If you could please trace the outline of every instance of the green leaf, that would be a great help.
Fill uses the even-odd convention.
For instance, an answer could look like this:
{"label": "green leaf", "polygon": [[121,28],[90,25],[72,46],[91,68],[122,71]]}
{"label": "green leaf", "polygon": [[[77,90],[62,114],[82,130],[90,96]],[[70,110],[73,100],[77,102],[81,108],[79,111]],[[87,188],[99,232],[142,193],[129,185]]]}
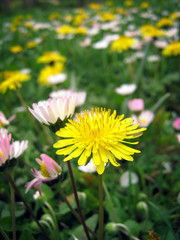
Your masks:
{"label": "green leaf", "polygon": [[35,239],[31,233],[26,231],[22,232],[22,234],[20,236],[19,240],[35,240]]}
{"label": "green leaf", "polygon": [[[98,218],[98,214],[94,214],[93,216],[89,218],[85,221],[87,226],[93,231],[95,230]],[[79,239],[86,239],[86,236],[82,225],[79,226],[73,230],[73,235],[77,237]]]}

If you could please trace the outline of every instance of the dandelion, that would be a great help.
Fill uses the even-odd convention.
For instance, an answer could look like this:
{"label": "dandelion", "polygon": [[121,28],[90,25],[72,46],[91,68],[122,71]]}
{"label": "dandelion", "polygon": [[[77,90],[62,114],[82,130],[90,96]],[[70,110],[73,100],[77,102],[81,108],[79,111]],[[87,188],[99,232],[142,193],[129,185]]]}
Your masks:
{"label": "dandelion", "polygon": [[169,18],[163,18],[159,20],[156,25],[158,25],[156,26],[161,28],[162,27],[172,26],[173,25],[173,21]]}
{"label": "dandelion", "polygon": [[55,51],[51,52],[46,52],[36,60],[38,61],[36,62],[41,63],[45,63],[64,62],[66,61],[66,58],[57,52]]}
{"label": "dandelion", "polygon": [[114,43],[113,41],[110,47],[111,51],[116,51],[120,53],[123,51],[125,51],[129,49],[135,44],[136,44],[136,40],[130,37],[124,36],[119,37],[116,41],[115,39]]}
{"label": "dandelion", "polygon": [[30,75],[28,74],[21,73],[21,71],[5,71],[0,73],[0,91],[2,94],[7,93],[5,92],[9,89],[12,90],[16,90],[16,89],[21,87],[21,82],[24,82],[29,80],[30,79]]}
{"label": "dandelion", "polygon": [[62,173],[62,169],[61,168],[52,158],[45,154],[41,154],[41,159],[37,158],[36,159],[37,163],[40,165],[41,169],[42,170],[38,171],[34,168],[33,170],[32,168],[32,174],[34,177],[34,179],[26,184],[26,189],[25,193],[27,193],[31,187],[39,186],[39,192],[41,195],[42,183],[45,182],[49,182],[54,180]]}
{"label": "dandelion", "polygon": [[54,145],[55,148],[60,148],[55,154],[66,156],[64,160],[65,162],[70,160],[73,158],[79,157],[78,161],[78,165],[84,165],[92,156],[93,163],[96,167],[99,175],[103,174],[105,169],[105,165],[108,161],[116,167],[121,165],[114,159],[116,158],[120,160],[124,159],[129,161],[133,161],[133,157],[131,156],[135,153],[140,153],[140,151],[127,146],[123,143],[136,144],[139,142],[127,142],[126,139],[132,139],[140,136],[145,129],[146,128],[138,129],[139,124],[131,126],[133,122],[131,118],[123,119],[124,115],[118,116],[116,118],[116,110],[111,115],[111,110],[101,109],[98,108],[94,109],[92,108],[91,112],[85,111],[82,113],[76,114],[76,120],[69,120],[65,127],[56,132],[57,135],[62,138],[66,138],[60,140],[56,143]]}
{"label": "dandelion", "polygon": [[19,45],[15,46],[12,46],[10,49],[11,52],[14,53],[18,53],[23,51],[23,48]]}
{"label": "dandelion", "polygon": [[140,29],[141,32],[143,37],[145,38],[148,37],[154,37],[165,36],[166,34],[164,31],[157,28],[151,25],[150,25],[146,24],[148,25],[143,25]]}
{"label": "dandelion", "polygon": [[163,55],[168,56],[175,56],[180,55],[180,41],[177,41],[170,43],[162,52]]}

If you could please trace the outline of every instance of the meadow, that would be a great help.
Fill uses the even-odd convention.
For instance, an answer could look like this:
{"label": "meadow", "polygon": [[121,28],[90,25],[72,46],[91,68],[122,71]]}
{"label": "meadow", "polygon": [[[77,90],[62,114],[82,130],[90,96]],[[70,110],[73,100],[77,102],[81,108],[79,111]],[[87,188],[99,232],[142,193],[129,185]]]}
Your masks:
{"label": "meadow", "polygon": [[1,55],[0,70],[0,239],[27,240],[43,239],[60,240],[82,240],[86,239],[111,240],[180,240],[180,169],[179,165],[180,141],[180,19],[180,4],[178,0],[120,1],[40,1],[33,6],[26,7],[19,1],[14,1],[8,6],[2,5],[0,9],[0,51]]}

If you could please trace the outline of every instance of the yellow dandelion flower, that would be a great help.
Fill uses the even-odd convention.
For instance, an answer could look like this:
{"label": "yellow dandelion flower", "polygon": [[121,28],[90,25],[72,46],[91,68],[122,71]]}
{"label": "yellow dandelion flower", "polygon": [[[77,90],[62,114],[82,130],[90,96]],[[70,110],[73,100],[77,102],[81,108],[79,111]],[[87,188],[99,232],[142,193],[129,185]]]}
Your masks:
{"label": "yellow dandelion flower", "polygon": [[38,44],[32,41],[30,42],[28,42],[26,46],[28,47],[26,48],[35,48],[37,45]]}
{"label": "yellow dandelion flower", "polygon": [[175,12],[171,14],[170,17],[170,18],[174,20],[178,18],[179,17],[180,17],[180,15],[177,13],[179,12]]}
{"label": "yellow dandelion flower", "polygon": [[84,27],[77,27],[76,29],[75,27],[75,32],[73,33],[78,34],[86,34],[87,33],[87,29]]}
{"label": "yellow dandelion flower", "polygon": [[133,5],[133,1],[129,0],[126,0],[124,4],[127,6],[132,6]]}
{"label": "yellow dandelion flower", "polygon": [[173,21],[169,18],[163,18],[161,19],[156,23],[157,27],[162,28],[160,27],[172,26],[173,25]]}
{"label": "yellow dandelion flower", "polygon": [[24,26],[27,28],[32,28],[33,24],[33,22],[32,21],[28,21],[24,23]]}
{"label": "yellow dandelion flower", "polygon": [[60,17],[59,13],[55,12],[51,14],[50,13],[49,20],[56,20],[60,19]]}
{"label": "yellow dandelion flower", "polygon": [[104,21],[102,22],[106,21],[110,21],[115,19],[115,15],[109,12],[105,12],[101,13],[101,21]]}
{"label": "yellow dandelion flower", "polygon": [[20,71],[6,71],[1,73],[0,74],[0,91],[2,94],[7,93],[5,92],[9,89],[12,90],[16,90],[16,88],[20,88],[21,86],[21,82],[28,81],[30,79],[30,75],[28,74],[21,73]]}
{"label": "yellow dandelion flower", "polygon": [[113,42],[112,43],[110,47],[111,51],[116,51],[120,53],[123,51],[127,50],[132,47],[132,44],[133,46],[136,42],[137,41],[133,39],[133,38],[125,36],[122,36],[120,37],[116,40]]}
{"label": "yellow dandelion flower", "polygon": [[140,5],[140,7],[144,9],[149,7],[149,3],[147,2],[142,2]]}
{"label": "yellow dandelion flower", "polygon": [[63,25],[57,29],[56,32],[59,34],[74,34],[75,29],[69,25]]}
{"label": "yellow dandelion flower", "polygon": [[82,113],[76,114],[76,120],[69,119],[65,127],[56,132],[59,137],[64,138],[60,140],[56,143],[54,145],[55,148],[60,148],[55,154],[66,156],[64,161],[68,161],[74,158],[79,157],[78,161],[78,165],[84,165],[92,156],[93,163],[96,167],[98,174],[102,175],[105,169],[105,165],[109,162],[116,167],[120,166],[120,165],[115,158],[122,160],[132,161],[134,160],[132,156],[135,153],[140,153],[140,151],[125,145],[124,143],[132,144],[136,144],[139,142],[129,142],[125,140],[129,139],[133,139],[138,137],[142,135],[142,131],[146,130],[145,128],[137,129],[140,124],[132,125],[133,122],[131,118],[127,118],[123,120],[124,115],[116,116],[116,110],[111,115],[111,110],[95,108],[95,110],[92,108],[91,112],[85,111]]}
{"label": "yellow dandelion flower", "polygon": [[69,21],[68,22],[72,21],[73,17],[73,16],[69,14],[64,16],[65,21]]}
{"label": "yellow dandelion flower", "polygon": [[75,16],[73,23],[75,25],[79,25],[83,24],[83,21],[88,18],[88,14],[82,13],[84,14],[79,14]]}
{"label": "yellow dandelion flower", "polygon": [[65,62],[66,60],[66,58],[58,53],[59,52],[54,51],[52,52],[46,52],[36,60],[38,61],[36,62],[40,63],[44,63],[59,62]]}
{"label": "yellow dandelion flower", "polygon": [[180,41],[177,41],[170,43],[162,52],[163,55],[168,56],[175,56],[180,55]]}
{"label": "yellow dandelion flower", "polygon": [[49,65],[42,69],[38,78],[38,83],[42,84],[43,85],[49,86],[51,85],[48,80],[48,79],[50,76],[54,76],[58,74],[62,73],[64,66],[64,64],[59,62],[54,63],[53,65]]}
{"label": "yellow dandelion flower", "polygon": [[101,4],[97,3],[91,3],[87,6],[90,8],[94,10],[100,10],[102,8]]}
{"label": "yellow dandelion flower", "polygon": [[10,51],[14,53],[18,53],[23,51],[23,48],[19,45],[15,45],[17,46],[12,46],[10,49]]}
{"label": "yellow dandelion flower", "polygon": [[146,24],[148,25],[144,25],[140,28],[141,34],[142,32],[142,36],[146,38],[147,37],[154,37],[165,36],[166,34],[165,32],[151,25],[150,25]]}

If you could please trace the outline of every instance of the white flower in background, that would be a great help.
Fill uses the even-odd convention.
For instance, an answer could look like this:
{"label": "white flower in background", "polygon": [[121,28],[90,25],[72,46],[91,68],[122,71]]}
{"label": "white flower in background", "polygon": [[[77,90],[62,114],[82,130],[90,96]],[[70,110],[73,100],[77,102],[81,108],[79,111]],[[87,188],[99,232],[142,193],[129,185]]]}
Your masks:
{"label": "white flower in background", "polygon": [[45,101],[40,101],[37,103],[35,103],[32,105],[33,109],[29,108],[31,107],[28,108],[29,110],[32,114],[38,121],[47,125],[55,124],[58,120],[59,119],[62,121],[66,119],[64,118],[68,118],[71,117],[74,113],[75,108],[76,104],[76,96],[69,96],[71,97],[59,98],[49,99]]}
{"label": "white flower in background", "polygon": [[145,57],[145,53],[141,51],[139,51],[135,53],[134,56],[136,59],[141,59]]}
{"label": "white flower in background", "polygon": [[166,36],[170,38],[174,37],[178,39],[178,28],[174,28],[164,31],[166,32]]}
{"label": "white flower in background", "polygon": [[176,135],[178,143],[180,143],[180,134],[178,134]]}
{"label": "white flower in background", "polygon": [[151,111],[147,110],[142,112],[141,113],[138,117],[138,122],[139,122],[141,127],[145,127],[149,126],[149,124],[153,121],[154,117],[154,113]]}
{"label": "white flower in background", "polygon": [[169,162],[163,162],[162,164],[166,171],[168,173],[172,172],[172,168]]}
{"label": "white flower in background", "polygon": [[31,70],[27,68],[23,68],[25,69],[21,69],[20,72],[23,74],[30,74]]}
{"label": "white flower in background", "polygon": [[150,55],[152,56],[148,56],[147,59],[148,62],[156,62],[160,61],[160,57],[156,55]]}
{"label": "white flower in background", "polygon": [[93,48],[98,49],[104,49],[108,47],[109,46],[109,42],[103,39],[102,40],[97,42],[92,45]]}
{"label": "white flower in background", "polygon": [[0,128],[4,126],[10,125],[9,124],[16,116],[17,115],[13,115],[8,119],[6,118],[3,112],[0,111]]}
{"label": "white flower in background", "polygon": [[[124,172],[120,178],[120,183],[121,187],[126,188],[131,184],[129,183],[133,184],[137,184],[139,182],[139,178],[138,178],[137,174],[136,174],[133,172],[125,171],[127,172]],[[131,182],[129,181],[130,179],[131,177]]]}
{"label": "white flower in background", "polygon": [[100,31],[99,26],[94,26],[96,27],[92,27],[92,28],[87,30],[87,35],[92,36],[97,35]]}
{"label": "white flower in background", "polygon": [[129,95],[133,93],[136,89],[136,84],[124,84],[122,85],[114,90],[116,91],[115,92],[121,95]]}
{"label": "white flower in background", "polygon": [[104,36],[103,40],[104,40],[108,42],[114,41],[118,39],[120,36],[119,34],[108,34]]}
{"label": "white flower in background", "polygon": [[54,84],[56,84],[61,83],[65,81],[67,77],[67,74],[63,73],[59,73],[61,74],[57,74],[49,76],[47,79],[48,82],[53,85]]}
{"label": "white flower in background", "polygon": [[92,159],[91,159],[88,164],[80,166],[78,166],[78,169],[83,172],[90,173],[96,172],[97,171],[96,167],[93,163]]}
{"label": "white flower in background", "polygon": [[156,40],[155,42],[154,40],[154,45],[158,48],[162,49],[166,47],[168,44],[166,41],[162,40]]}
{"label": "white flower in background", "polygon": [[83,47],[88,47],[91,43],[92,39],[88,37],[84,39],[84,41],[79,43],[80,46]]}
{"label": "white flower in background", "polygon": [[76,97],[76,106],[80,106],[83,105],[86,99],[86,95],[87,95],[85,91],[77,92],[72,91],[74,90],[58,90],[60,91],[55,91],[51,93],[50,92],[50,97],[53,98],[63,98],[72,96]]}

